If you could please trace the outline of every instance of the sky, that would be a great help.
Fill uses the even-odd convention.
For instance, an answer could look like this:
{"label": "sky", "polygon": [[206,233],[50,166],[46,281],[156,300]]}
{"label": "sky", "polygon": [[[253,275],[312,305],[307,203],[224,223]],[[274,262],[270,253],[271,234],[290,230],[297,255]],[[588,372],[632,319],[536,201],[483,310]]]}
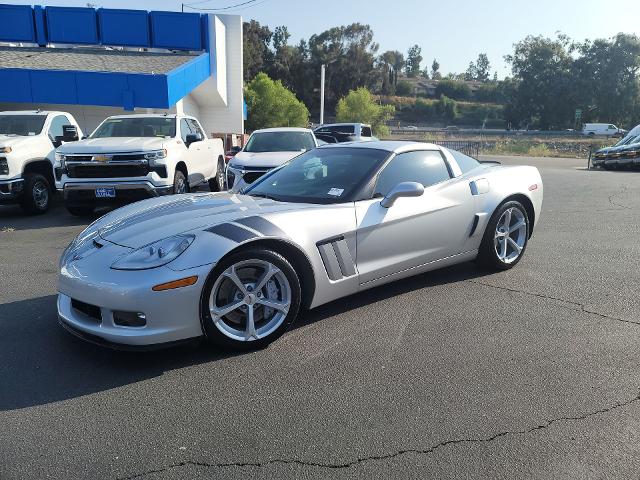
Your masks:
{"label": "sky", "polygon": [[[637,11],[637,0],[619,0],[613,3],[601,0],[482,0],[435,1],[427,0],[332,0],[310,1],[276,0],[256,0],[246,5],[217,12],[242,15],[246,19],[254,19],[273,28],[285,24],[292,36],[290,42],[295,43],[334,26],[358,22],[370,25],[381,51],[398,50],[406,53],[410,45],[417,44],[422,48],[423,68],[430,66],[435,57],[440,64],[440,72],[464,72],[471,60],[475,61],[479,53],[487,53],[493,70],[502,78],[510,72],[502,57],[513,51],[513,44],[529,35],[555,36],[558,30],[577,40],[611,37],[619,32],[640,34],[640,23],[637,16],[624,13]],[[180,11],[182,2],[171,0],[88,0],[101,7]],[[248,0],[183,0],[200,8],[223,8],[239,4]],[[86,6],[86,0],[48,0],[45,5]],[[34,4],[33,0],[5,0],[13,4]],[[186,7],[184,11],[195,11]]]}

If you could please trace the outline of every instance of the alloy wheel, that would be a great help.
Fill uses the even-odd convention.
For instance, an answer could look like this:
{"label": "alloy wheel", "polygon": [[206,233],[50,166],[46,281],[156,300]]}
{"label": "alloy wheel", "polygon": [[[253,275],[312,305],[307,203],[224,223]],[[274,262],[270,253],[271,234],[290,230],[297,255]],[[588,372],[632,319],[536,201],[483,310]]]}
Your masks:
{"label": "alloy wheel", "polygon": [[524,249],[527,238],[527,222],[525,214],[518,208],[513,207],[504,211],[497,224],[494,239],[494,246],[496,254],[500,261],[507,264],[512,263],[518,259]]}
{"label": "alloy wheel", "polygon": [[291,306],[292,293],[290,284],[284,272],[271,263],[264,260],[251,259],[241,261],[231,265],[216,280],[210,294],[208,305],[213,323],[222,334],[236,341],[248,342],[262,339],[267,337],[279,328],[285,320]]}
{"label": "alloy wheel", "polygon": [[36,181],[33,186],[32,192],[33,198],[35,204],[38,209],[42,210],[46,208],[49,201],[49,192],[48,188],[44,183],[40,181]]}

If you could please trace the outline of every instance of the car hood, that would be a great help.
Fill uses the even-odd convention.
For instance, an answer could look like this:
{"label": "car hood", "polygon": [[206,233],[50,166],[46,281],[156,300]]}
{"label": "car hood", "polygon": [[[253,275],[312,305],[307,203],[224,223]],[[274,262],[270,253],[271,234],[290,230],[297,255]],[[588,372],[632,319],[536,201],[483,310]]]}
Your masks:
{"label": "car hood", "polygon": [[57,151],[62,154],[106,153],[130,152],[134,152],[156,150],[162,149],[166,139],[157,137],[113,137],[109,138],[101,138],[89,139],[67,143],[59,147]]}
{"label": "car hood", "polygon": [[303,209],[322,208],[323,205],[289,203],[243,195],[238,195],[222,192],[177,195],[146,200],[118,209],[106,215],[97,221],[94,227],[98,229],[101,238],[110,242],[130,248],[138,248],[162,239],[183,233],[200,231],[215,225],[248,216]]}
{"label": "car hood", "polygon": [[240,151],[232,158],[231,163],[236,166],[245,167],[275,168],[304,152],[301,151],[266,152],[248,152]]}
{"label": "car hood", "polygon": [[27,143],[31,140],[37,137],[33,136],[24,136],[4,135],[0,135],[0,147],[11,147],[13,148],[19,146],[20,144]]}

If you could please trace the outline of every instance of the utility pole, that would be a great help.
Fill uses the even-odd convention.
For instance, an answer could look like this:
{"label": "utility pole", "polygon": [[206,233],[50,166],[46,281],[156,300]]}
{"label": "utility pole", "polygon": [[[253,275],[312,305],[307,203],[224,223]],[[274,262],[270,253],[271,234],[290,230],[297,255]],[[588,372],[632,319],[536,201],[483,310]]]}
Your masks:
{"label": "utility pole", "polygon": [[320,93],[321,97],[320,110],[320,124],[321,126],[324,122],[324,113],[325,91],[325,75],[326,65],[322,63],[321,70],[321,80]]}

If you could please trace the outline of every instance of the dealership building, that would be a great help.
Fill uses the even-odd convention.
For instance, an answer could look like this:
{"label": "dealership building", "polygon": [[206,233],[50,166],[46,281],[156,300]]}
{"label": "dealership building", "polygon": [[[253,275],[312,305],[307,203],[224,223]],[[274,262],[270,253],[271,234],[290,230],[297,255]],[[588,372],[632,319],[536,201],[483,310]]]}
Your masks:
{"label": "dealership building", "polygon": [[198,117],[208,134],[243,133],[246,110],[243,98],[242,20],[241,16],[173,12],[70,7],[32,6],[0,4],[0,110],[58,110],[71,112],[85,132],[91,132],[106,116],[130,113],[184,113]]}

